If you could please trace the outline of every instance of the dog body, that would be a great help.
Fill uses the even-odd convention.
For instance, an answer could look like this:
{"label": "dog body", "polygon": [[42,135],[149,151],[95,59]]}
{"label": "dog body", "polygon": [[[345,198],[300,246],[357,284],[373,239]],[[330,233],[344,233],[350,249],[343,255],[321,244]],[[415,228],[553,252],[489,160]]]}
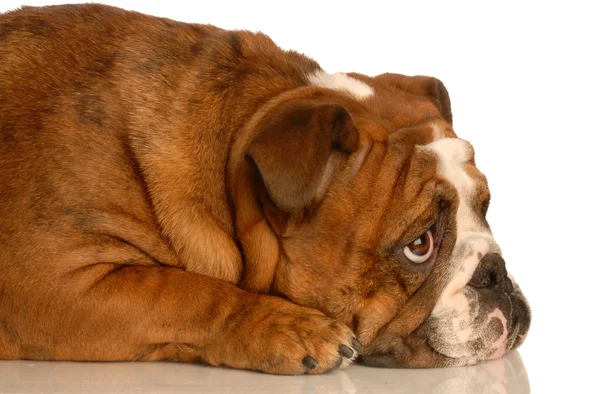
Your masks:
{"label": "dog body", "polygon": [[[419,367],[468,364],[496,357],[521,343],[529,328],[530,311],[516,284],[508,276],[484,215],[490,198],[485,179],[475,166],[471,146],[454,135],[448,94],[438,79],[387,74],[372,78],[358,74],[326,74],[314,61],[294,52],[283,52],[265,35],[176,22],[100,5],[23,8],[0,17],[0,358],[50,360],[164,360],[197,361],[276,373],[319,373],[350,362],[361,352],[363,362],[374,365]],[[421,262],[420,249],[430,244],[431,257]]]}

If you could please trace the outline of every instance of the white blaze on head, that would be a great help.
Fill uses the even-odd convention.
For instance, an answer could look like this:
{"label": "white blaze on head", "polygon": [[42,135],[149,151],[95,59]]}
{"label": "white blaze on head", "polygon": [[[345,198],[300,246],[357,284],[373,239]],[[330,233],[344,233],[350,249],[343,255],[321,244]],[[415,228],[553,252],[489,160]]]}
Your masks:
{"label": "white blaze on head", "polygon": [[[456,243],[450,261],[449,280],[433,310],[431,316],[440,319],[435,333],[444,341],[451,343],[458,339],[465,342],[475,340],[481,335],[482,330],[465,327],[465,322],[474,321],[474,315],[480,313],[470,307],[467,300],[468,291],[467,284],[471,279],[478,265],[481,258],[490,252],[499,253],[500,251],[489,229],[484,226],[471,207],[469,201],[475,192],[475,183],[465,171],[465,166],[473,157],[473,150],[469,142],[456,138],[441,138],[430,143],[424,147],[433,151],[437,157],[437,172],[455,187],[458,195],[458,206],[456,219],[457,233]],[[503,344],[493,343],[500,349]],[[502,338],[506,338],[506,332]]]}
{"label": "white blaze on head", "polygon": [[432,135],[433,141],[435,141],[444,138],[444,132],[443,130],[437,122],[434,122],[429,125],[432,127]]}
{"label": "white blaze on head", "polygon": [[475,230],[477,221],[467,201],[474,191],[474,182],[464,170],[464,164],[473,158],[473,150],[469,143],[461,139],[455,138],[441,138],[425,146],[434,151],[438,157],[438,163],[437,172],[449,181],[456,189],[459,199],[459,205],[457,215],[457,234],[459,237],[462,233]]}
{"label": "white blaze on head", "polygon": [[357,99],[366,99],[374,94],[373,88],[363,82],[351,77],[346,74],[341,72],[330,74],[322,70],[318,70],[313,74],[308,77],[309,82],[313,85],[335,90],[344,91],[349,93]]}
{"label": "white blaze on head", "polygon": [[489,252],[499,252],[499,249],[492,236],[490,231],[482,224],[468,202],[475,191],[475,183],[467,173],[464,168],[467,162],[473,158],[473,149],[467,141],[457,138],[443,138],[432,142],[424,147],[433,151],[437,157],[437,172],[452,184],[457,192],[459,201],[456,217],[456,231],[457,238],[451,261],[452,266],[457,270],[447,288],[459,291],[466,285],[472,276],[481,258]]}

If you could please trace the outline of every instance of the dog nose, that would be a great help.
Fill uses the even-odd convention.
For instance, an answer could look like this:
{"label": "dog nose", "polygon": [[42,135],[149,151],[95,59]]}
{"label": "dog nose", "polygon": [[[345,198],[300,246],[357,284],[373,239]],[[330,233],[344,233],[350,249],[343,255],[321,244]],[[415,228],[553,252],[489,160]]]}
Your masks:
{"label": "dog nose", "polygon": [[473,287],[478,288],[491,288],[499,284],[503,285],[509,283],[507,271],[505,266],[505,262],[501,255],[497,253],[488,253],[481,259],[477,268],[468,284]]}

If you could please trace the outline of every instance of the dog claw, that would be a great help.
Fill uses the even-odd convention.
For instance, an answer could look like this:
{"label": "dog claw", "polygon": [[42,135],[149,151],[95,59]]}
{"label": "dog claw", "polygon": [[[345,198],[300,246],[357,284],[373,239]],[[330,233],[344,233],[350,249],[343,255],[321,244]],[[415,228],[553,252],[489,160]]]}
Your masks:
{"label": "dog claw", "polygon": [[302,361],[303,366],[310,370],[314,369],[318,366],[318,362],[312,357],[310,356],[306,356]]}
{"label": "dog claw", "polygon": [[359,341],[355,338],[353,338],[352,341],[352,346],[357,353],[361,351],[362,347],[362,346]]}
{"label": "dog claw", "polygon": [[339,346],[339,352],[343,357],[348,358],[352,358],[353,354],[354,356],[354,351],[349,347],[345,345],[341,344]]}

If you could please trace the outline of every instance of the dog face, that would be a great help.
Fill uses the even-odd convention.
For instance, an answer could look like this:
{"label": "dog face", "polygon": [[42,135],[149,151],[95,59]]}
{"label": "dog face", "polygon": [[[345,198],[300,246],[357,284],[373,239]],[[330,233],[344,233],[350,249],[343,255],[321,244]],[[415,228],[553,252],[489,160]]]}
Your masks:
{"label": "dog face", "polygon": [[506,271],[504,261],[485,217],[490,198],[485,176],[476,168],[472,146],[454,135],[448,95],[442,83],[432,78],[387,74],[372,78],[354,74],[341,84],[316,76],[314,84],[328,89],[309,89],[303,97],[287,100],[267,114],[258,128],[263,129],[250,147],[248,154],[264,187],[259,193],[269,225],[276,232],[279,256],[271,291],[299,304],[316,308],[349,324],[363,345],[361,362],[376,366],[428,367],[472,364],[499,357],[522,343],[530,325],[530,309],[519,288]]}

